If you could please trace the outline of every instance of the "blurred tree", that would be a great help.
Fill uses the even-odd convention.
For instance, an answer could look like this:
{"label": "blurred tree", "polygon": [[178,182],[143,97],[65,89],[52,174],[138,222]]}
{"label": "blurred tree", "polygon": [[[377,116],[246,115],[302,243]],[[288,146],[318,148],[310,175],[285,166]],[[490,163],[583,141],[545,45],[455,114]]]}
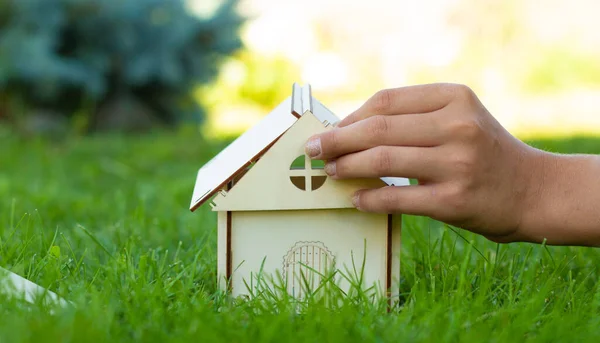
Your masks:
{"label": "blurred tree", "polygon": [[236,0],[225,0],[209,18],[196,16],[188,11],[184,0],[1,0],[0,6],[0,96],[10,99],[8,112],[14,118],[16,103],[25,104],[30,114],[42,110],[46,115],[65,118],[85,118],[85,128],[92,130],[119,128],[140,128],[154,121],[169,124],[188,119],[200,120],[203,116],[203,111],[194,99],[193,89],[199,84],[207,83],[215,78],[222,59],[238,50],[242,46],[238,31],[244,20],[235,11]]}

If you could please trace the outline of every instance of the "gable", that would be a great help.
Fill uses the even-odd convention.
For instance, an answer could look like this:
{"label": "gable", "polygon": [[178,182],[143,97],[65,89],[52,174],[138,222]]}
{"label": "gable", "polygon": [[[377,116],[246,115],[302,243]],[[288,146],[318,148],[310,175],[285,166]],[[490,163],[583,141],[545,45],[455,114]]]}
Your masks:
{"label": "gable", "polygon": [[290,113],[291,101],[291,97],[284,101],[256,125],[239,137],[205,165],[197,172],[196,182],[190,206],[190,210],[194,210],[217,192],[249,164],[258,157],[279,137],[298,120]]}
{"label": "gable", "polygon": [[[332,125],[324,124],[308,110],[301,118],[297,120],[236,184],[227,192],[223,191],[215,196],[213,210],[218,211],[316,209],[347,208],[353,208],[351,200],[352,196],[357,190],[367,188],[376,188],[385,186],[384,182],[378,179],[365,179],[335,180],[327,177],[323,169],[312,169],[310,159],[305,157],[304,149],[306,142],[310,136],[333,129]],[[304,157],[305,161],[304,168],[299,164],[298,169],[291,168],[293,162],[300,157]],[[298,181],[303,179],[304,183]]]}

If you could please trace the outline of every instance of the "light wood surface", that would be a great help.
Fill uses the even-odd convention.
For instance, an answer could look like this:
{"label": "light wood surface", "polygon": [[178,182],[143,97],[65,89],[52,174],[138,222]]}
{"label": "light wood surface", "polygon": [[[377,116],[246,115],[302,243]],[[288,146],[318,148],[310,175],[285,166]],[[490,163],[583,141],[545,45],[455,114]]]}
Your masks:
{"label": "light wood surface", "polygon": [[[281,211],[251,211],[233,212],[232,220],[232,294],[236,296],[249,294],[247,287],[256,286],[256,277],[260,270],[266,278],[285,275],[288,282],[298,285],[290,275],[290,271],[294,272],[293,267],[286,275],[286,259],[294,249],[303,246],[317,247],[304,251],[310,253],[321,250],[330,252],[335,259],[335,267],[343,273],[359,279],[361,272],[365,289],[375,285],[380,294],[385,294],[387,263],[387,215],[365,213],[352,209],[330,209],[324,210]],[[319,269],[326,267],[324,261],[314,261],[311,256],[309,264],[312,268]],[[336,277],[337,283],[343,289],[348,289],[350,283],[342,277]],[[289,290],[295,296],[301,296],[303,290],[297,287]],[[399,247],[399,242],[393,242],[394,247]],[[295,272],[297,276],[300,269],[296,266]],[[394,235],[394,240],[399,240],[399,235]],[[305,268],[304,272],[309,273],[310,269]],[[360,271],[364,260],[364,270]]]}
{"label": "light wood surface", "polygon": [[289,170],[292,163],[298,156],[304,156],[304,146],[309,137],[316,134],[333,128],[325,127],[312,113],[307,112],[287,131],[233,187],[230,191],[217,194],[213,200],[215,206],[212,210],[219,211],[281,210],[295,209],[354,208],[351,200],[354,192],[360,189],[382,187],[386,184],[378,179],[335,180],[328,177],[322,186],[315,190],[301,190],[291,182],[290,176],[302,176],[307,178],[307,185],[310,184],[311,176],[325,175],[324,170],[312,170],[308,168],[301,170]]}

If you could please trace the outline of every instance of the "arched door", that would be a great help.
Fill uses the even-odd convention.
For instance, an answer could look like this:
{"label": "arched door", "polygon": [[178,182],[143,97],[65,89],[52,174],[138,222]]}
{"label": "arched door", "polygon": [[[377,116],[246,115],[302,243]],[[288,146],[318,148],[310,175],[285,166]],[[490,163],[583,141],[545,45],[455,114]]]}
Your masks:
{"label": "arched door", "polygon": [[298,299],[302,299],[307,290],[307,284],[310,291],[314,290],[321,284],[322,276],[330,272],[335,262],[334,257],[330,250],[321,242],[312,241],[314,242],[297,242],[288,252],[284,258],[283,276],[287,286],[287,290],[290,295]]}

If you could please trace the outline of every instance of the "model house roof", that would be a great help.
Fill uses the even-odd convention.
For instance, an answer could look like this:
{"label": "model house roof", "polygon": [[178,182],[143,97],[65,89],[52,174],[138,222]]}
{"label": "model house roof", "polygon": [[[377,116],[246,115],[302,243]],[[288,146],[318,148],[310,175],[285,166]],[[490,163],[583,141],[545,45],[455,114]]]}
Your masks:
{"label": "model house roof", "polygon": [[[233,179],[264,154],[307,110],[323,123],[334,125],[339,122],[339,118],[316,99],[312,97],[310,85],[302,87],[294,83],[291,96],[286,99],[258,123],[240,136],[199,170],[190,206],[191,211],[195,210],[223,188]],[[385,177],[380,179],[389,185],[400,186],[408,184],[408,179]]]}

